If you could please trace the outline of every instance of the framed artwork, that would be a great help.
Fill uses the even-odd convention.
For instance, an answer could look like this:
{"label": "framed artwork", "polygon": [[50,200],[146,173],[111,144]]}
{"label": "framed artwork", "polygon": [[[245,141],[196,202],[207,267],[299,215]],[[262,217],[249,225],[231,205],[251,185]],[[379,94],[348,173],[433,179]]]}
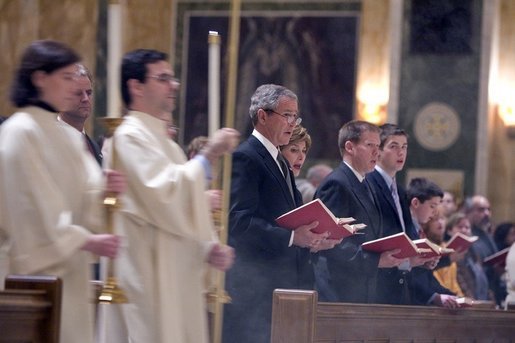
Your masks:
{"label": "framed artwork", "polygon": [[[252,132],[252,126],[248,112],[251,96],[259,85],[269,83],[281,84],[295,92],[299,98],[300,115],[303,119],[302,124],[309,130],[313,143],[308,157],[315,159],[329,159],[340,158],[337,143],[338,130],[346,122],[353,119],[359,23],[359,4],[351,1],[344,4],[320,1],[314,4],[287,2],[281,4],[266,2],[253,2],[242,7],[241,13],[235,121],[235,128],[241,132],[244,140]],[[186,145],[196,136],[207,134],[208,122],[207,117],[208,31],[217,31],[221,36],[221,123],[224,124],[225,88],[227,73],[227,51],[229,12],[228,3],[205,3],[178,1],[177,8],[174,66],[181,79],[181,92],[179,104],[174,116],[181,128],[180,143]]]}

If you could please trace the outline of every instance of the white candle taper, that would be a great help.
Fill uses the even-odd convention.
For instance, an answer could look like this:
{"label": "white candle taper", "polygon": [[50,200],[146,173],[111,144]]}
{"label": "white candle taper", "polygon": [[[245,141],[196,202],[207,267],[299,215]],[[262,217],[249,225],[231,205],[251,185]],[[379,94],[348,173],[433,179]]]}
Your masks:
{"label": "white candle taper", "polygon": [[113,1],[108,4],[108,30],[107,77],[107,116],[112,117],[117,117],[121,116],[120,81],[120,67],[122,46],[121,13],[121,4],[117,2]]}
{"label": "white candle taper", "polygon": [[218,32],[213,31],[209,31],[208,40],[209,50],[208,59],[209,62],[208,67],[208,132],[210,136],[218,129],[220,128],[220,39]]}

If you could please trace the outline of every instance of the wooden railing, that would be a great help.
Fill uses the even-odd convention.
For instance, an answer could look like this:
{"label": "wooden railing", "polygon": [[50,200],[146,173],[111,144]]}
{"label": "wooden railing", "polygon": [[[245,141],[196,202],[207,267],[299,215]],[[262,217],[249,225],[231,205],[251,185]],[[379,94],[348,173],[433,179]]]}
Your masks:
{"label": "wooden railing", "polygon": [[429,306],[403,306],[339,303],[319,303],[317,293],[313,291],[275,290],[273,300],[272,331],[272,343],[305,343],[322,342],[326,343],[357,342],[433,342],[515,342],[515,311],[509,311],[472,307],[453,310]]}
{"label": "wooden railing", "polygon": [[62,287],[62,283],[59,278],[51,276],[27,276],[9,275],[5,281],[5,290],[0,292],[0,342],[10,342],[58,343],[59,339]]}

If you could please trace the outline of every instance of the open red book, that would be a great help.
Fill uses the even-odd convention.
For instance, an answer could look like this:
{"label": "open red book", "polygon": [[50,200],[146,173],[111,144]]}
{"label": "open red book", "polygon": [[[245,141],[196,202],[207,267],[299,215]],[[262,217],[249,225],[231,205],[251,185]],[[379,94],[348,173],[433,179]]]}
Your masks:
{"label": "open red book", "polygon": [[361,247],[365,250],[380,253],[396,249],[401,249],[401,251],[393,256],[397,258],[408,258],[417,255],[421,253],[428,253],[429,249],[418,248],[414,242],[403,232],[401,232],[396,234],[363,243]]}
{"label": "open red book", "polygon": [[421,253],[424,258],[425,257],[430,258],[428,257],[444,256],[450,254],[454,252],[454,249],[443,247],[440,246],[432,242],[426,238],[421,238],[423,239],[418,239],[413,241],[416,245],[418,248],[422,248],[428,250],[428,252]]}
{"label": "open red book", "polygon": [[504,249],[499,251],[498,252],[484,258],[483,262],[486,264],[491,265],[500,265],[501,267],[506,265],[506,260],[510,247],[508,247]]}
{"label": "open red book", "polygon": [[277,224],[281,227],[293,230],[303,225],[309,224],[315,221],[319,221],[319,225],[311,231],[321,234],[319,233],[329,232],[330,234],[329,239],[339,239],[347,237],[366,227],[364,224],[349,224],[356,220],[353,218],[336,218],[332,212],[326,207],[320,199],[316,199],[299,207],[282,215],[276,219]]}
{"label": "open red book", "polygon": [[477,236],[468,236],[460,232],[458,232],[447,242],[446,247],[449,248],[454,249],[454,250],[459,252],[467,250],[478,238]]}

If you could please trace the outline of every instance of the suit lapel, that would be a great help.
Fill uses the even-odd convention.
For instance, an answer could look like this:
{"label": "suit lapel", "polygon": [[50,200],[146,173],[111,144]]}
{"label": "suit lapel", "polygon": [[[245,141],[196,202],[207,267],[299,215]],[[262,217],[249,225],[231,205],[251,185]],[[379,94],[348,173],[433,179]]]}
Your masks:
{"label": "suit lapel", "polygon": [[382,175],[376,170],[373,171],[373,172],[369,174],[371,179],[378,185],[381,196],[383,196],[394,212],[394,213],[398,213],[392,196],[391,191],[388,187]]}
{"label": "suit lapel", "polygon": [[[255,149],[258,154],[262,157],[264,165],[265,165],[269,172],[275,179],[284,196],[292,207],[292,208],[297,207],[292,197],[289,189],[285,179],[276,162],[268,151],[264,146],[258,139],[253,136],[249,136],[249,142]],[[290,175],[293,181],[294,176],[291,173]]]}
{"label": "suit lapel", "polygon": [[[372,229],[375,230],[381,231],[381,215],[379,209],[376,205],[377,201],[376,198],[374,204],[365,190],[365,185],[360,182],[349,167],[344,163],[342,163],[343,170],[349,181],[351,188],[351,190],[358,200],[363,208],[368,218],[368,222],[372,224]],[[372,189],[370,189],[374,198],[375,195]]]}

